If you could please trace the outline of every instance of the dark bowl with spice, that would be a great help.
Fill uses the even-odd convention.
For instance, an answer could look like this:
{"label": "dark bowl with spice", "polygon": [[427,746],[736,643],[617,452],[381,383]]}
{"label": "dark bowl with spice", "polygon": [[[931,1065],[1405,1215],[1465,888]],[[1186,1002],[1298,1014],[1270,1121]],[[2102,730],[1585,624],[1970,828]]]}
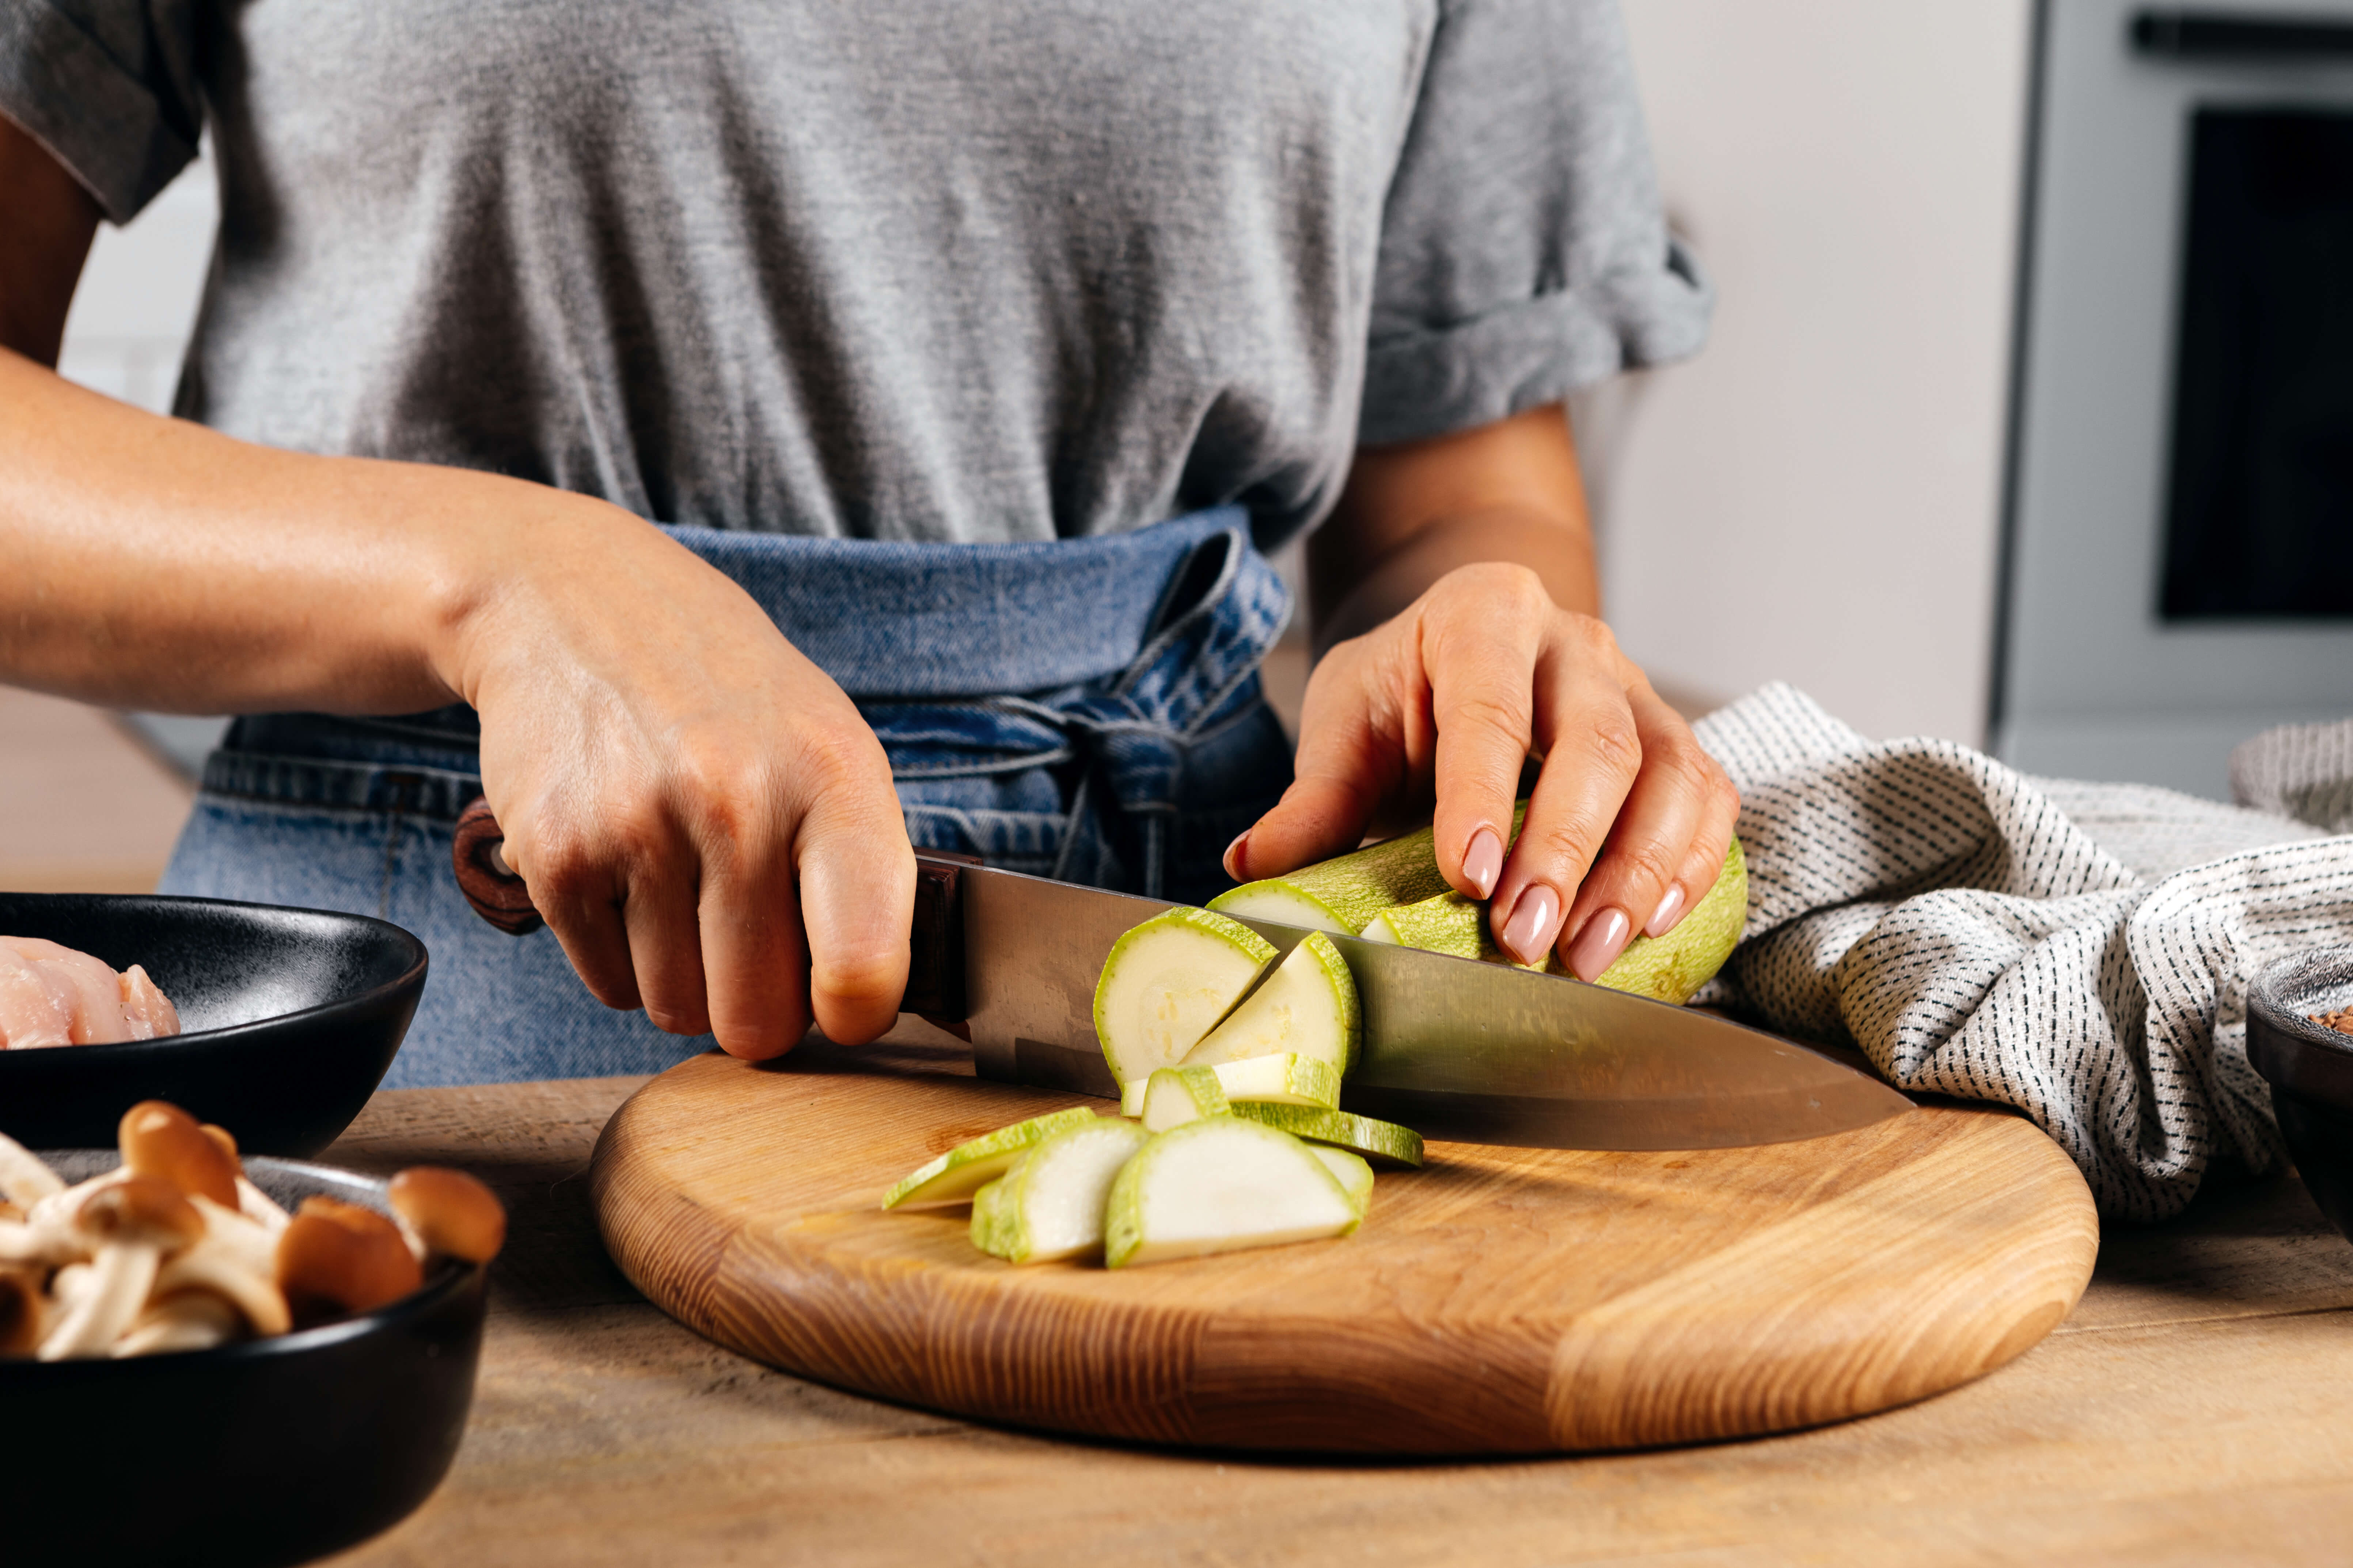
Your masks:
{"label": "dark bowl with spice", "polygon": [[2256,976],[2250,989],[2246,1042],[2250,1062],[2270,1084],[2275,1114],[2300,1175],[2320,1207],[2348,1238],[2353,1238],[2353,946],[2311,950],[2274,963]]}

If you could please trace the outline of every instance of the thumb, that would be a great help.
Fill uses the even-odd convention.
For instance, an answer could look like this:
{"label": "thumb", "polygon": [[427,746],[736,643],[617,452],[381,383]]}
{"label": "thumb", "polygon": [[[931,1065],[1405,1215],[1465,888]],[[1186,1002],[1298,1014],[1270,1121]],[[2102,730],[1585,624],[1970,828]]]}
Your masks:
{"label": "thumb", "polygon": [[1379,805],[1401,780],[1404,761],[1398,746],[1377,729],[1361,689],[1352,684],[1335,692],[1337,701],[1309,701],[1303,724],[1294,780],[1276,805],[1227,849],[1225,868],[1238,882],[1277,876],[1356,847]]}
{"label": "thumb", "polygon": [[828,1037],[842,1044],[865,1044],[888,1031],[896,1021],[907,977],[916,868],[899,801],[886,785],[833,792],[805,819],[797,840],[796,864],[810,964],[809,996],[815,1021]]}

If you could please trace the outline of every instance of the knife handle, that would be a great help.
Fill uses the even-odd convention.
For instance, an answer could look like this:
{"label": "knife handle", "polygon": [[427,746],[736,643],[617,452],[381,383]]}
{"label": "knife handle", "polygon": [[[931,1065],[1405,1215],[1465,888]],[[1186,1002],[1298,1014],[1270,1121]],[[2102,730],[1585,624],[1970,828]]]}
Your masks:
{"label": "knife handle", "polygon": [[[957,882],[962,867],[984,864],[977,856],[919,847],[915,852],[917,878],[910,940],[910,971],[902,1009],[936,1020],[962,1021],[965,1016],[961,909]],[[515,874],[503,857],[504,834],[485,797],[478,797],[462,811],[455,826],[452,858],[456,883],[478,916],[497,929],[519,938],[538,929],[544,922],[522,879]]]}
{"label": "knife handle", "polygon": [[476,913],[485,921],[512,936],[523,936],[540,928],[543,921],[522,879],[513,872],[503,857],[504,834],[485,797],[478,796],[462,810],[454,828],[453,869],[459,889]]}

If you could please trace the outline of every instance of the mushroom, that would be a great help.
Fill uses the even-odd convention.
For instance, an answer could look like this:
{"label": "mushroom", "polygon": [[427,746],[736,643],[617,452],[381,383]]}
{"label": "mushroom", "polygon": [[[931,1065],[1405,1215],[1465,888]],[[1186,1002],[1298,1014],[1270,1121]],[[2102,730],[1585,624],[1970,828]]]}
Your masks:
{"label": "mushroom", "polygon": [[259,1223],[273,1237],[283,1229],[290,1217],[285,1209],[246,1176],[236,1141],[227,1130],[216,1124],[205,1123],[200,1130],[227,1155],[234,1173],[237,1209],[246,1217]]}
{"label": "mushroom", "polygon": [[175,1186],[157,1177],[135,1174],[94,1194],[81,1206],[77,1224],[96,1241],[89,1286],[39,1346],[40,1359],[54,1360],[97,1353],[109,1348],[136,1319],[149,1294],[163,1258],[202,1237],[204,1220]]}
{"label": "mushroom", "polygon": [[259,1225],[274,1237],[284,1230],[290,1217],[285,1209],[241,1173],[237,1182],[240,1213]]}
{"label": "mushroom", "polygon": [[152,1289],[157,1300],[194,1290],[212,1294],[231,1304],[258,1336],[269,1336],[288,1332],[292,1321],[286,1299],[275,1281],[274,1243],[251,1222],[238,1219],[237,1225],[259,1237],[259,1245],[217,1220],[218,1210],[207,1215],[208,1229],[204,1238],[163,1262]]}
{"label": "mushroom", "polygon": [[[91,1243],[74,1223],[75,1203],[70,1190],[38,1161],[30,1161],[50,1185],[42,1196],[25,1206],[0,1205],[0,1267],[25,1265],[50,1268],[89,1258]],[[8,1151],[24,1155],[22,1149],[0,1136],[0,1165],[5,1165]],[[102,1178],[83,1185],[92,1192],[111,1178]]]}
{"label": "mushroom", "polygon": [[38,1275],[28,1270],[0,1268],[0,1357],[30,1355],[38,1347],[47,1313]]}
{"label": "mushroom", "polygon": [[51,1277],[49,1284],[50,1307],[57,1312],[68,1311],[85,1294],[94,1276],[92,1265],[86,1261],[79,1261],[58,1268]]}
{"label": "mushroom", "polygon": [[110,1354],[118,1359],[152,1354],[213,1348],[237,1337],[243,1323],[237,1307],[206,1290],[190,1290],[158,1296],[123,1337],[115,1342]]}
{"label": "mushroom", "polygon": [[238,1207],[238,1163],[233,1141],[216,1139],[185,1111],[162,1100],[147,1100],[131,1107],[119,1122],[119,1140],[124,1168],[135,1175],[153,1176],[170,1183],[187,1195],[202,1195],[232,1209]]}
{"label": "mushroom", "polygon": [[56,1225],[72,1226],[83,1205],[97,1193],[128,1180],[131,1173],[119,1167],[57,1192],[35,1203],[26,1213],[26,1224],[45,1227]]}
{"label": "mushroom", "polygon": [[87,1258],[92,1250],[89,1237],[65,1215],[50,1215],[37,1221],[29,1218],[20,1221],[0,1220],[0,1267],[14,1265],[49,1268]]}
{"label": "mushroom", "polygon": [[0,1196],[27,1210],[41,1200],[64,1191],[65,1184],[43,1162],[5,1134],[0,1134]]}
{"label": "mushroom", "polygon": [[417,1289],[422,1284],[422,1269],[392,1221],[379,1213],[317,1195],[306,1198],[277,1242],[277,1280],[297,1321],[311,1321],[339,1314],[368,1312]]}
{"label": "mushroom", "polygon": [[465,1173],[441,1167],[416,1167],[400,1171],[390,1182],[387,1197],[412,1250],[420,1262],[432,1256],[445,1256],[470,1263],[487,1263],[500,1251],[505,1237],[506,1216],[501,1204],[484,1184]]}
{"label": "mushroom", "polygon": [[206,1238],[199,1246],[225,1248],[244,1268],[266,1279],[275,1277],[276,1235],[266,1226],[237,1211],[224,1207],[199,1196],[189,1200],[206,1221]]}

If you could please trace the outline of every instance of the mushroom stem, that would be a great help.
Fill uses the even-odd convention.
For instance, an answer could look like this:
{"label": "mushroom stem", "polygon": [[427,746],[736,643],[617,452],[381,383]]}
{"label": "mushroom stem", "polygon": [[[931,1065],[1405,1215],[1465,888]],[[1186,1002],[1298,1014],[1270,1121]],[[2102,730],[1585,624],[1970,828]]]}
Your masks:
{"label": "mushroom stem", "polygon": [[239,1210],[243,1215],[261,1225],[274,1236],[285,1228],[291,1217],[286,1209],[240,1173],[237,1182]]}
{"label": "mushroom stem", "polygon": [[133,1175],[89,1197],[76,1213],[75,1226],[97,1244],[88,1284],[39,1348],[41,1360],[55,1360],[103,1352],[131,1326],[146,1301],[163,1258],[202,1238],[205,1220],[174,1185],[153,1175]]}
{"label": "mushroom stem", "polygon": [[49,1279],[49,1303],[53,1312],[62,1312],[69,1310],[85,1293],[93,1275],[92,1264],[85,1260],[72,1263],[58,1268]]}
{"label": "mushroom stem", "polygon": [[164,1299],[187,1291],[207,1292],[230,1303],[260,1337],[286,1333],[292,1324],[288,1301],[272,1279],[273,1258],[267,1243],[258,1261],[248,1249],[222,1241],[216,1232],[163,1263],[153,1286],[154,1296]]}
{"label": "mushroom stem", "polygon": [[5,1134],[0,1134],[0,1195],[26,1208],[65,1190],[65,1184],[42,1161]]}
{"label": "mushroom stem", "polygon": [[200,1248],[222,1248],[234,1257],[237,1263],[257,1276],[267,1279],[274,1273],[276,1236],[260,1223],[198,1196],[189,1200],[205,1220],[205,1237],[195,1245]]}
{"label": "mushroom stem", "polygon": [[97,1354],[108,1349],[136,1319],[158,1273],[161,1248],[151,1241],[134,1240],[102,1245],[96,1252],[90,1286],[39,1346],[39,1360],[49,1361]]}
{"label": "mushroom stem", "polygon": [[236,1306],[206,1291],[193,1290],[158,1298],[124,1336],[114,1343],[111,1354],[117,1359],[152,1354],[213,1348],[237,1336],[242,1321]]}
{"label": "mushroom stem", "polygon": [[53,1223],[72,1223],[84,1204],[100,1192],[129,1181],[132,1173],[119,1167],[52,1194],[34,1204],[27,1215],[28,1223],[39,1226]]}
{"label": "mushroom stem", "polygon": [[69,1223],[54,1218],[40,1223],[0,1221],[0,1265],[34,1265],[50,1268],[88,1258],[90,1242]]}

